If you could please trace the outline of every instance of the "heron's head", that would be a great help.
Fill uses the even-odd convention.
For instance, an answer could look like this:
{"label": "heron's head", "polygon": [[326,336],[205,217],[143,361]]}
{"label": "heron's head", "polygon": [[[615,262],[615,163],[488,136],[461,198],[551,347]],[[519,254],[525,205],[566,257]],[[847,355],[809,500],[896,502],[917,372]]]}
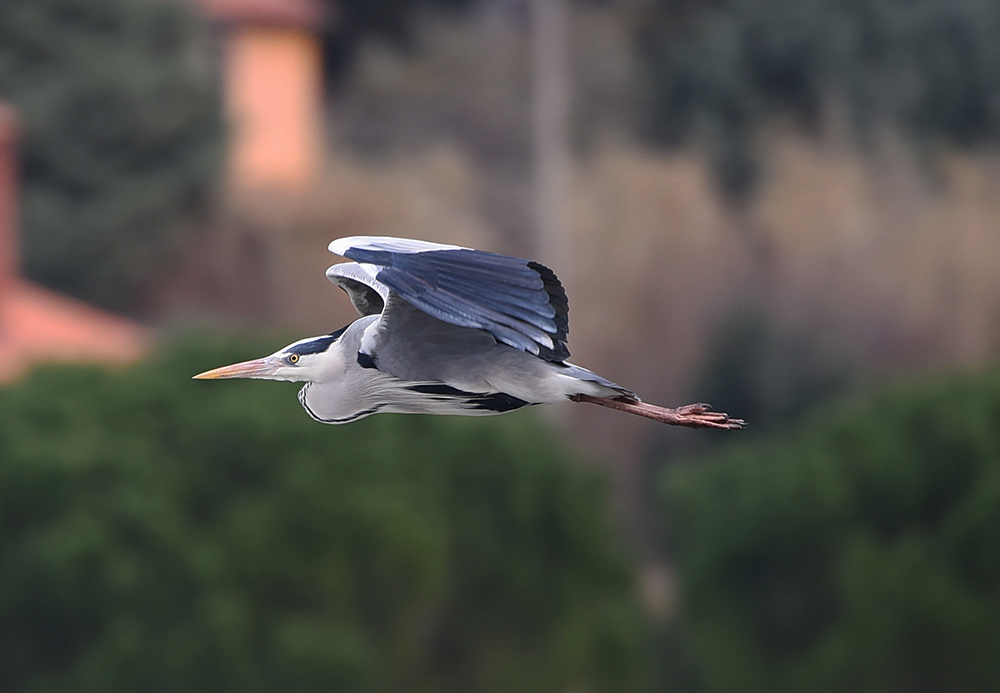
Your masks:
{"label": "heron's head", "polygon": [[344,361],[337,346],[343,329],[332,334],[300,340],[289,345],[268,356],[210,370],[193,376],[196,379],[246,378],[306,382],[322,381],[330,377]]}

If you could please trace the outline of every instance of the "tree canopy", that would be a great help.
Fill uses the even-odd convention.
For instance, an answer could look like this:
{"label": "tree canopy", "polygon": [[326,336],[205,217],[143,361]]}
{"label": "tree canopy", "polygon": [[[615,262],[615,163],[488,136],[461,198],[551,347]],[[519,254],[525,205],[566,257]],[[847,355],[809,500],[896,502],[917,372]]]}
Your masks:
{"label": "tree canopy", "polygon": [[610,516],[605,480],[572,462],[529,412],[484,420],[382,415],[344,427],[320,426],[301,411],[292,385],[254,382],[204,383],[189,378],[207,367],[268,352],[270,346],[221,341],[211,344],[181,344],[151,362],[120,373],[70,367],[41,370],[16,387],[0,390],[0,679],[9,691],[226,691],[467,691],[640,690],[646,680],[643,620],[633,595],[630,566]]}
{"label": "tree canopy", "polygon": [[422,12],[433,11],[444,12],[462,10],[471,4],[471,0],[325,0],[331,15],[336,18],[329,26],[324,43],[325,60],[328,73],[328,81],[342,77],[349,68],[360,44],[365,38],[375,37],[401,47],[409,47],[413,39],[414,23]]}
{"label": "tree canopy", "polygon": [[660,0],[656,19],[642,31],[642,44],[649,60],[654,106],[651,131],[665,142],[680,142],[701,131],[715,144],[724,182],[737,191],[751,182],[746,170],[755,130],[775,116],[790,115],[809,132],[839,117],[863,136],[882,126],[891,125],[919,141],[944,141],[961,145],[998,140],[1000,125],[1000,4],[979,0]]}
{"label": "tree canopy", "polygon": [[958,377],[937,383],[903,386],[863,401],[850,402],[819,412],[793,436],[739,445],[667,471],[664,479],[665,507],[681,583],[682,618],[678,633],[689,646],[706,691],[987,691],[1000,689],[1000,411],[1000,369],[984,375]]}
{"label": "tree canopy", "polygon": [[108,307],[127,310],[139,307],[177,254],[185,229],[205,204],[221,161],[222,123],[217,81],[207,58],[211,49],[205,28],[184,1],[136,2],[132,0],[6,0],[0,13],[0,97],[12,101],[23,115],[23,250],[26,273],[43,284]]}

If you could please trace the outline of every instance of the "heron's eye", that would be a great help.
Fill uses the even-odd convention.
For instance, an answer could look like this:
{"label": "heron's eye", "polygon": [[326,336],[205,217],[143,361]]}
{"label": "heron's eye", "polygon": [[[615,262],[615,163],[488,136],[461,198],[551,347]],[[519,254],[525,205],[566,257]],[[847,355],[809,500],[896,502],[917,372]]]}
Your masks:
{"label": "heron's eye", "polygon": [[294,353],[288,355],[287,359],[289,363],[294,364],[298,362],[300,358],[298,354]]}

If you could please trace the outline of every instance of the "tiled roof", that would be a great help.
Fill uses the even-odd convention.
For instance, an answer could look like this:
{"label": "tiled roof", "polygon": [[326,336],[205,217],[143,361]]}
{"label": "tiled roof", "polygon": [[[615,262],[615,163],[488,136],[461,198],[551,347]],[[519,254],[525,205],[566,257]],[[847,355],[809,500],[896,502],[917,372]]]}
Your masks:
{"label": "tiled roof", "polygon": [[88,305],[24,281],[16,281],[5,290],[0,308],[0,382],[10,381],[21,375],[36,363],[56,361],[63,362],[92,362],[123,364],[137,360],[145,354],[151,344],[151,333],[141,326]]}

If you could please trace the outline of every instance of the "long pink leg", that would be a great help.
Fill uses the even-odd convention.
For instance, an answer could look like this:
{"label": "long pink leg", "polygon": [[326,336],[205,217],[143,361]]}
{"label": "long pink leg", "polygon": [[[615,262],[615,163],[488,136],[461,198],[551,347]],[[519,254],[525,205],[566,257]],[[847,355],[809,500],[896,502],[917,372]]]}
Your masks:
{"label": "long pink leg", "polygon": [[592,403],[645,417],[663,423],[694,428],[710,428],[730,430],[744,429],[746,424],[743,420],[730,418],[726,413],[709,411],[710,407],[705,404],[691,404],[673,409],[658,406],[639,401],[633,401],[580,394],[570,396],[571,401]]}

